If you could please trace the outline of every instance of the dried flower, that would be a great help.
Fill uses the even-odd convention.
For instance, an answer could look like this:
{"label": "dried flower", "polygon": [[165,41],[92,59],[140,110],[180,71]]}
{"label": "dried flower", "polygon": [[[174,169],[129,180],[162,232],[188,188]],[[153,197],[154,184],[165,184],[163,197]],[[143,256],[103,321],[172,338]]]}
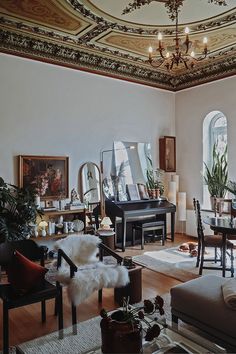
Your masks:
{"label": "dried flower", "polygon": [[[122,315],[123,320],[134,324],[140,321],[144,323],[143,330],[145,333],[144,337],[146,341],[150,341],[159,336],[162,328],[156,323],[157,317],[152,319],[147,317],[145,319],[145,314],[153,315],[157,310],[161,316],[164,315],[164,311],[163,307],[164,303],[163,299],[157,295],[153,301],[149,300],[144,300],[143,306],[134,307],[129,305],[129,298],[123,298],[123,311],[120,311]],[[110,319],[110,317],[107,313],[103,308],[100,313],[103,320],[101,321]]]}

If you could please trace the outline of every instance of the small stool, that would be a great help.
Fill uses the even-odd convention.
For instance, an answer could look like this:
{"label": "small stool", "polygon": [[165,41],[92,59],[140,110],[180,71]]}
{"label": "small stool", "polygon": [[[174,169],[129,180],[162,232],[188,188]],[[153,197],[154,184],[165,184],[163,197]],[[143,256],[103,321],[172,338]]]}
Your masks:
{"label": "small stool", "polygon": [[151,222],[140,224],[134,224],[132,230],[132,245],[136,244],[135,243],[135,234],[136,230],[141,230],[141,249],[144,249],[144,236],[145,232],[149,231],[153,231],[153,232],[155,236],[155,231],[160,230],[162,231],[161,237],[162,243],[163,246],[165,242],[165,222],[163,221],[153,221],[155,222]]}
{"label": "small stool", "polygon": [[135,266],[135,267],[128,270],[129,274],[130,283],[124,287],[114,289],[114,298],[117,303],[121,306],[123,306],[123,298],[125,297],[129,297],[129,304],[139,303],[142,299],[142,267],[140,266]]}

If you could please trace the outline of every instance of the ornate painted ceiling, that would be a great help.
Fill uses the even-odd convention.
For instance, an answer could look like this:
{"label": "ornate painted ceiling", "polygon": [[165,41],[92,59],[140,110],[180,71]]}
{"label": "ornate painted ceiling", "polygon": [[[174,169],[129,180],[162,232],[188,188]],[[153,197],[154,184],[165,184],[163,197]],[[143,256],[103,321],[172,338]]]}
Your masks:
{"label": "ornate painted ceiling", "polygon": [[[192,47],[197,54],[201,54],[203,48],[202,41],[203,36],[208,36],[208,47],[210,52],[207,58],[188,70],[181,65],[169,71],[163,66],[154,69],[148,62],[148,49],[151,44],[154,48],[158,46],[157,35],[160,30],[163,34],[165,46],[172,52],[174,48],[175,25],[168,16],[165,4],[166,0],[153,0],[137,9],[122,15],[123,10],[135,0],[0,0],[0,50],[3,52],[96,73],[174,91],[236,74],[236,0],[227,0],[227,6],[220,6],[205,0],[184,0],[179,16],[179,29],[182,34],[186,25],[190,28],[190,38],[192,42]],[[185,35],[179,35],[183,40]]]}

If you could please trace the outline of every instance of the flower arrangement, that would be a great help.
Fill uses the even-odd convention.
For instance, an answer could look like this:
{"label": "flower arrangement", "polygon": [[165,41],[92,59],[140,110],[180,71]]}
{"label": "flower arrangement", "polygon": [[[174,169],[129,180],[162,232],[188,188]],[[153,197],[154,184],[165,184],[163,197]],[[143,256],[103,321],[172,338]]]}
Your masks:
{"label": "flower arrangement", "polygon": [[[164,314],[164,308],[163,310],[164,301],[162,297],[157,296],[152,300],[144,300],[143,304],[142,306],[134,307],[129,305],[129,298],[123,300],[123,309],[119,310],[120,314],[120,321],[130,323],[134,325],[141,322],[144,324],[143,329],[145,333],[144,339],[147,341],[151,341],[155,338],[158,337],[162,329],[166,327],[165,323],[162,327],[157,323],[157,317],[148,320],[144,315],[154,315],[157,311],[162,317]],[[110,316],[105,309],[102,309],[100,313],[103,320],[108,322],[108,323],[112,321],[112,315]]]}

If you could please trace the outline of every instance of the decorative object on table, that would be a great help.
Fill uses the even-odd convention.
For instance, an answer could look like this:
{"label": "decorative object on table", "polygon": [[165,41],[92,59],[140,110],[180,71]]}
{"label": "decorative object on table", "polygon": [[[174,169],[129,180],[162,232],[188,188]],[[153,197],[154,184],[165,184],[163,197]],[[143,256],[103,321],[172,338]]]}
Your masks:
{"label": "decorative object on table", "polygon": [[30,235],[32,228],[36,222],[37,215],[38,216],[42,217],[43,213],[40,208],[39,210],[35,203],[36,191],[30,186],[27,188],[20,188],[11,184],[6,183],[0,176],[0,242],[10,241],[14,241],[18,240],[23,239]]}
{"label": "decorative object on table", "polygon": [[223,153],[217,150],[217,146],[218,145],[214,144],[212,154],[212,164],[210,168],[204,161],[204,180],[208,187],[209,192],[211,199],[212,211],[219,207],[221,207],[218,202],[216,205],[216,197],[219,202],[219,198],[224,198],[226,193],[227,188],[226,188],[228,180],[228,174],[227,151],[227,145],[224,150]]}
{"label": "decorative object on table", "polygon": [[151,200],[152,199],[159,199],[160,197],[164,192],[164,185],[162,181],[163,176],[163,172],[162,170],[158,168],[155,170],[154,171],[153,166],[152,160],[151,158],[147,156],[148,163],[148,167],[146,171],[146,175],[147,181],[146,183],[148,194]]}
{"label": "decorative object on table", "polygon": [[33,237],[38,237],[38,233],[39,235],[38,230],[38,225],[36,224],[31,224],[32,227],[31,234]]}
{"label": "decorative object on table", "polygon": [[164,170],[166,172],[176,172],[176,138],[172,136],[164,136],[159,138],[159,163],[160,169]]}
{"label": "decorative object on table", "polygon": [[[102,345],[101,349],[103,353],[142,353],[142,341],[143,337],[142,330],[145,334],[143,338],[147,341],[151,341],[155,338],[158,337],[163,327],[158,324],[156,319],[152,320],[148,320],[144,315],[152,315],[157,311],[162,317],[164,314],[163,306],[164,302],[160,296],[156,296],[154,301],[148,300],[144,300],[143,306],[137,307],[131,307],[128,303],[128,299],[124,299],[123,309],[109,314],[103,308],[100,313],[102,319],[100,324],[101,328],[102,340]],[[144,325],[142,327],[142,321]]]}
{"label": "decorative object on table", "polygon": [[73,219],[73,225],[72,227],[74,231],[79,232],[83,231],[84,229],[84,223],[83,221],[79,219],[75,219],[74,221]]}
{"label": "decorative object on table", "polygon": [[64,198],[68,198],[68,164],[69,158],[65,156],[26,156],[21,155],[19,158],[19,186],[22,187],[34,186],[42,201],[43,200],[51,199],[56,200],[58,199],[58,195],[62,194]]}
{"label": "decorative object on table", "polygon": [[68,234],[69,230],[68,232],[68,222],[63,222],[63,232],[66,234]]}
{"label": "decorative object on table", "polygon": [[74,231],[74,222],[70,221],[68,223],[68,231],[69,233],[73,233]]}
{"label": "decorative object on table", "polygon": [[131,269],[131,268],[135,267],[135,266],[132,260],[132,256],[125,256],[123,259],[123,264],[127,269]]}
{"label": "decorative object on table", "polygon": [[55,222],[53,221],[49,221],[48,224],[48,235],[56,234],[55,233]]}
{"label": "decorative object on table", "polygon": [[41,236],[45,237],[47,235],[46,228],[48,225],[48,223],[47,222],[43,220],[43,222],[42,220],[39,224],[39,228],[41,232]]}
{"label": "decorative object on table", "polygon": [[140,197],[138,188],[137,184],[127,184],[126,186],[128,195],[130,200],[140,200]]}

